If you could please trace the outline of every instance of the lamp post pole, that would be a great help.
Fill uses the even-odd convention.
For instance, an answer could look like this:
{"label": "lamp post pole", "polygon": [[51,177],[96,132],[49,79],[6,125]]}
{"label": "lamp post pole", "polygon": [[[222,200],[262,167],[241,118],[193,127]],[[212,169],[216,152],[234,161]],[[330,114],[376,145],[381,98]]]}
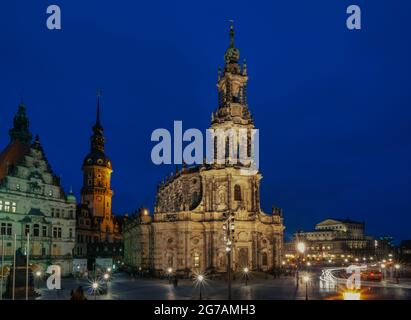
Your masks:
{"label": "lamp post pole", "polygon": [[231,300],[232,296],[231,284],[232,278],[231,274],[232,272],[232,251],[234,236],[234,214],[232,213],[231,212],[228,218],[223,225],[223,229],[226,231],[225,234],[224,238],[226,243],[227,263],[227,267],[228,287],[228,300]]}

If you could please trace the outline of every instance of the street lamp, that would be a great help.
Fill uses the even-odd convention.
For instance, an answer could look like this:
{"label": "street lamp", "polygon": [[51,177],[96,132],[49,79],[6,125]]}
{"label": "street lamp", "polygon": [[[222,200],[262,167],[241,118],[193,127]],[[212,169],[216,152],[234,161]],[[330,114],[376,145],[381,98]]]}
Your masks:
{"label": "street lamp", "polygon": [[92,285],[92,287],[94,295],[94,300],[96,300],[96,298],[97,290],[99,286],[98,282],[93,282]]}
{"label": "street lamp", "polygon": [[111,276],[107,273],[105,273],[103,277],[104,279],[104,280],[108,281],[110,277]]}
{"label": "street lamp", "polygon": [[248,280],[248,273],[249,271],[248,267],[246,267],[243,269],[245,276],[245,286],[247,286]]}
{"label": "street lamp", "polygon": [[41,272],[39,271],[36,272],[37,283],[37,287],[39,290],[39,285],[41,274]]}
{"label": "street lamp", "polygon": [[235,229],[235,216],[233,212],[231,212],[228,217],[226,221],[223,224],[222,229],[223,227],[225,245],[226,245],[227,263],[227,267],[228,287],[228,300],[231,300],[231,280],[232,258],[232,248],[234,239]]}
{"label": "street lamp", "polygon": [[202,300],[202,284],[204,280],[204,276],[200,274],[200,275],[197,276],[197,280],[199,284],[199,300]]}
{"label": "street lamp", "polygon": [[171,283],[171,275],[173,270],[170,266],[167,270],[168,275],[169,283]]}
{"label": "street lamp", "polygon": [[308,283],[310,279],[308,275],[305,275],[303,278],[303,280],[305,284],[306,291],[306,295],[305,300],[308,300]]}
{"label": "street lamp", "polygon": [[395,264],[395,268],[396,280],[397,285],[399,282],[399,272],[400,266],[399,264]]}
{"label": "street lamp", "polygon": [[107,273],[108,271],[110,273],[112,270],[109,266],[107,269]]}

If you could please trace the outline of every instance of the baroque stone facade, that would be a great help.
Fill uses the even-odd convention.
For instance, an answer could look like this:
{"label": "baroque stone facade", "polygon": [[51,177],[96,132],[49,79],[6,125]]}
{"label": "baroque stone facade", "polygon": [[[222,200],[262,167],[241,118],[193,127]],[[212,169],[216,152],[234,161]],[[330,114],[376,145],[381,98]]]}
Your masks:
{"label": "baroque stone facade", "polygon": [[75,243],[75,220],[76,200],[72,193],[66,194],[60,184],[60,178],[54,174],[42,148],[38,135],[32,142],[32,136],[29,130],[29,124],[24,105],[20,105],[14,120],[14,126],[9,132],[11,140],[8,146],[0,155],[0,248],[4,238],[5,256],[5,262],[11,264],[13,259],[14,243],[15,234],[17,241],[16,249],[21,248],[23,252],[27,252],[27,238],[30,234],[29,262],[33,264],[33,268],[42,270],[44,272],[48,265],[56,264],[61,266],[63,276],[71,273],[72,253]]}
{"label": "baroque stone facade", "polygon": [[225,68],[219,71],[218,80],[218,108],[212,115],[211,129],[231,130],[234,135],[223,140],[214,135],[214,162],[190,167],[185,165],[169,177],[158,186],[156,202],[153,216],[148,215],[147,210],[142,210],[133,218],[129,220],[125,227],[125,264],[139,268],[148,269],[161,274],[171,268],[177,272],[199,272],[204,270],[222,272],[227,270],[227,261],[225,233],[223,225],[229,217],[234,217],[235,227],[232,250],[233,270],[238,271],[247,266],[251,270],[268,270],[280,265],[284,231],[282,211],[274,207],[272,214],[265,214],[260,207],[260,181],[263,175],[257,170],[250,170],[250,163],[237,162],[233,164],[232,160],[240,146],[241,137],[240,132],[245,130],[247,141],[246,145],[248,157],[253,152],[250,137],[254,128],[254,122],[248,107],[246,87],[248,79],[246,64],[239,65],[239,51],[234,45],[234,31],[232,26],[230,32],[230,45],[225,54]]}

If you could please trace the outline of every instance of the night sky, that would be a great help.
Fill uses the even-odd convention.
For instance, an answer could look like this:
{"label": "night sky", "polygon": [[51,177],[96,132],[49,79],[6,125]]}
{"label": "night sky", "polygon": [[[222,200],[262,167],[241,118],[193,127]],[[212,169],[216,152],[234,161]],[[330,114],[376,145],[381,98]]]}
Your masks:
{"label": "night sky", "polygon": [[[81,164],[89,149],[89,138],[95,118],[97,88],[101,88],[101,115],[106,137],[106,151],[113,163],[112,187],[115,193],[113,203],[116,214],[133,211],[143,204],[152,208],[157,184],[164,176],[175,170],[174,166],[156,166],[151,161],[151,131],[162,127],[172,130],[174,120],[183,120],[183,129],[198,128],[204,131],[210,125],[211,113],[217,106],[217,68],[224,65],[223,55],[229,43],[228,32],[230,18],[235,21],[236,45],[247,60],[249,76],[248,97],[250,108],[260,132],[260,166],[263,176],[261,194],[262,208],[269,213],[273,204],[284,209],[287,237],[298,229],[311,229],[322,219],[332,217],[365,221],[368,235],[393,235],[396,241],[411,237],[411,142],[411,2],[406,0],[378,1],[342,0],[232,1],[66,1],[12,0],[0,4],[0,147],[5,147],[9,141],[8,132],[22,95],[30,120],[33,134],[38,133],[53,170],[61,176],[66,191],[72,186],[78,197],[82,181]],[[362,8],[362,31],[349,31],[346,27],[346,7],[356,3]],[[62,30],[49,31],[46,27],[46,7],[52,4],[60,5],[62,12]]]}

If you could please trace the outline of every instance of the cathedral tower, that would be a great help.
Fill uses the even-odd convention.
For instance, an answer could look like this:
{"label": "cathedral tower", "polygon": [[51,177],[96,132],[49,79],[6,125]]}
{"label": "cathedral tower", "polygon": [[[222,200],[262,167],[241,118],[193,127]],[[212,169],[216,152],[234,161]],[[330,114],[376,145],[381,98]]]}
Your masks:
{"label": "cathedral tower", "polygon": [[97,217],[105,219],[111,219],[112,207],[112,200],[113,192],[110,187],[110,183],[112,170],[112,165],[110,159],[106,156],[104,151],[105,143],[105,139],[103,133],[103,128],[100,123],[100,98],[98,95],[97,106],[97,111],[96,122],[93,128],[93,135],[90,137],[91,143],[90,153],[85,158],[83,164],[83,186],[81,193],[82,204],[87,204],[93,217]]}

